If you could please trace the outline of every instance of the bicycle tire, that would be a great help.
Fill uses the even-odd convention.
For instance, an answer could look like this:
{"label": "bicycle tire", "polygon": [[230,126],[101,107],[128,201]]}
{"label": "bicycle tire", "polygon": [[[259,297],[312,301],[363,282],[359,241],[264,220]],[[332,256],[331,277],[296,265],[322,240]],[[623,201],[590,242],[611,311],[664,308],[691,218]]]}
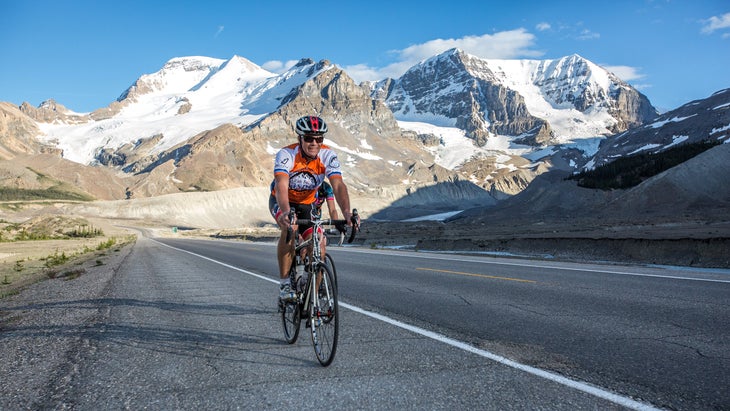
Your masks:
{"label": "bicycle tire", "polygon": [[285,339],[288,344],[292,344],[297,341],[300,329],[301,319],[301,311],[299,301],[295,302],[287,302],[283,303],[282,312],[282,322]]}
{"label": "bicycle tire", "polygon": [[[329,366],[332,362],[335,356],[337,346],[339,330],[339,310],[334,277],[330,268],[327,264],[318,264],[318,270],[322,272],[322,277],[319,288],[316,292],[312,292],[312,303],[310,303],[309,316],[311,334],[314,350],[318,360],[322,366]],[[316,287],[316,276],[312,276],[310,286]]]}
{"label": "bicycle tire", "polygon": [[334,279],[335,288],[339,287],[338,286],[338,281],[336,268],[333,259],[329,253],[328,252],[325,256],[325,261],[329,266],[331,268]]}

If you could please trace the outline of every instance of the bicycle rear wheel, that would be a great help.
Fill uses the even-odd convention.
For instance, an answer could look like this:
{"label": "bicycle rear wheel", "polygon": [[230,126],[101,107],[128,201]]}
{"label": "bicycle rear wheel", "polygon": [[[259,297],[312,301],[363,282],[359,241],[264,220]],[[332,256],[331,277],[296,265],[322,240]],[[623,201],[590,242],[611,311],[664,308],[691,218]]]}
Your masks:
{"label": "bicycle rear wheel", "polygon": [[[339,318],[337,294],[334,277],[330,268],[327,264],[318,264],[318,270],[321,274],[321,278],[318,291],[312,293],[312,301],[310,304],[309,317],[312,340],[316,356],[322,366],[326,366],[330,365],[334,358],[336,351],[338,338]],[[312,276],[311,281],[316,281],[316,276]]]}
{"label": "bicycle rear wheel", "polygon": [[285,340],[290,344],[295,343],[298,337],[300,328],[301,318],[301,312],[299,302],[284,302],[282,309],[282,321]]}

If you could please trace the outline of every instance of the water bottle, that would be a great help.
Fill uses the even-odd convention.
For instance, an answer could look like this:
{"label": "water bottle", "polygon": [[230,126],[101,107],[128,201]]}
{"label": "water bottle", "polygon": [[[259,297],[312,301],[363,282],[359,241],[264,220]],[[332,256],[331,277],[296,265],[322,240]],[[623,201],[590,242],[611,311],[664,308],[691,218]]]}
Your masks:
{"label": "water bottle", "polygon": [[299,291],[302,291],[304,287],[303,286],[305,283],[304,279],[305,269],[305,265],[298,262],[296,266],[295,280],[295,284],[297,285]]}
{"label": "water bottle", "polygon": [[[301,276],[298,281],[298,286],[300,291],[303,292],[306,286],[308,279],[308,272],[304,271]],[[304,270],[304,266],[302,264],[302,269]]]}

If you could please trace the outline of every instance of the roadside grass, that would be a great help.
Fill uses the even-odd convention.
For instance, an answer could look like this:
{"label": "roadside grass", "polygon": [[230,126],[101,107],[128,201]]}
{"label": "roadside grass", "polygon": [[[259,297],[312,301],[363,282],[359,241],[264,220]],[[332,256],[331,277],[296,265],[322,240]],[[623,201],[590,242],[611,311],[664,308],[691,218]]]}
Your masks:
{"label": "roadside grass", "polygon": [[125,245],[136,241],[136,235],[125,235],[108,237],[101,240],[82,236],[64,240],[30,240],[5,243],[0,243],[0,289],[0,298],[16,294],[20,288],[39,281],[50,278],[60,278],[71,280],[87,272],[80,265],[88,261],[94,261],[96,266],[103,265],[103,259],[110,251],[117,252]]}

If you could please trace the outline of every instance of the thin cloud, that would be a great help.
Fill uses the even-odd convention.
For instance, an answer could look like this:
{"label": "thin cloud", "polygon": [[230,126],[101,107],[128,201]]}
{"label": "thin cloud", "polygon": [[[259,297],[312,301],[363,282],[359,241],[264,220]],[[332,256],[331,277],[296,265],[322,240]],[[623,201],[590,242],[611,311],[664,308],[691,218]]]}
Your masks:
{"label": "thin cloud", "polygon": [[637,90],[642,91],[653,87],[653,85],[652,84],[644,83],[632,83],[631,86]]}
{"label": "thin cloud", "polygon": [[217,32],[215,33],[214,38],[216,38],[224,31],[225,27],[223,26],[218,26]]}
{"label": "thin cloud", "polygon": [[[708,19],[701,21],[704,25],[701,30],[703,32],[701,33],[710,34],[718,30],[730,28],[730,13],[726,13],[720,16],[713,16]],[[726,39],[726,34],[722,36]]]}
{"label": "thin cloud", "polygon": [[355,65],[347,66],[345,69],[350,77],[354,79],[357,82],[364,81],[359,79],[376,80],[380,80],[389,76],[383,76],[379,70],[375,68],[370,67],[364,64],[359,64]]}
{"label": "thin cloud", "polygon": [[583,29],[579,35],[578,35],[577,39],[582,40],[590,40],[600,38],[600,34],[598,33],[592,32],[591,30],[587,29]]}
{"label": "thin cloud", "polygon": [[292,67],[297,64],[298,60],[289,60],[285,62],[280,61],[276,60],[272,60],[264,63],[261,67],[266,70],[275,73],[282,73],[288,70]]}
{"label": "thin cloud", "polygon": [[399,77],[411,67],[428,58],[453,48],[458,48],[469,54],[486,59],[510,59],[524,57],[541,57],[543,53],[533,49],[535,41],[535,36],[523,28],[519,29],[475,36],[467,36],[456,39],[436,39],[424,43],[413,45],[401,50],[392,51],[397,57],[397,61],[383,68],[376,68],[361,64],[344,67],[349,75],[357,82],[369,80],[378,80],[388,77],[395,78]]}
{"label": "thin cloud", "polygon": [[602,66],[607,70],[614,74],[622,80],[627,82],[640,79],[645,77],[645,75],[639,72],[640,68],[628,66],[618,65],[616,66]]}
{"label": "thin cloud", "polygon": [[551,29],[551,25],[549,23],[545,22],[542,22],[536,25],[536,30],[541,31],[546,31]]}

